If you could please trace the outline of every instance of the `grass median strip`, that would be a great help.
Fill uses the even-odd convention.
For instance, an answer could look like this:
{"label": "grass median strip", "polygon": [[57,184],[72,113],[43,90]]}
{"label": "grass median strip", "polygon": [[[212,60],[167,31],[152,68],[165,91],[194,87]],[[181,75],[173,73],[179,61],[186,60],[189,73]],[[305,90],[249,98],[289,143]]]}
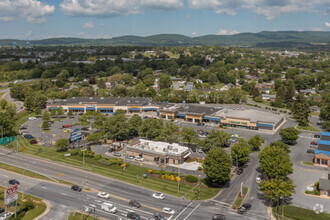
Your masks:
{"label": "grass median strip", "polygon": [[232,208],[237,209],[241,206],[246,195],[248,191],[248,187],[243,187],[243,192],[241,193],[240,191],[237,197],[232,206]]}

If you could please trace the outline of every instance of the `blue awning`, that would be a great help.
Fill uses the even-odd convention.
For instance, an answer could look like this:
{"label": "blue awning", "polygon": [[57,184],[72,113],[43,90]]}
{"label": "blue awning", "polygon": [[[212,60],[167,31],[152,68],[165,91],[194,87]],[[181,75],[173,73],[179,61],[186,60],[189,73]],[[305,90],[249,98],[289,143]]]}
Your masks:
{"label": "blue awning", "polygon": [[69,110],[84,110],[84,108],[69,108]]}
{"label": "blue awning", "polygon": [[52,109],[58,110],[58,107],[49,107],[48,110],[54,110]]}
{"label": "blue awning", "polygon": [[98,108],[98,110],[112,110],[113,112],[113,108]]}
{"label": "blue awning", "polygon": [[220,118],[206,117],[202,118],[205,120],[216,121],[220,122]]}
{"label": "blue awning", "polygon": [[330,141],[324,140],[319,140],[318,142],[319,146],[320,144],[325,145],[326,145],[330,146]]}
{"label": "blue awning", "polygon": [[186,117],[186,114],[181,113],[177,113],[176,116],[181,117]]}
{"label": "blue awning", "polygon": [[330,132],[321,132],[321,136],[330,136]]}
{"label": "blue awning", "polygon": [[273,125],[271,124],[257,123],[257,126],[268,127],[273,127]]}
{"label": "blue awning", "polygon": [[86,110],[95,111],[95,108],[86,108]]}
{"label": "blue awning", "polygon": [[140,111],[140,109],[138,108],[130,108],[127,110],[132,111]]}
{"label": "blue awning", "polygon": [[144,108],[141,110],[146,111],[156,111],[158,109],[156,108]]}

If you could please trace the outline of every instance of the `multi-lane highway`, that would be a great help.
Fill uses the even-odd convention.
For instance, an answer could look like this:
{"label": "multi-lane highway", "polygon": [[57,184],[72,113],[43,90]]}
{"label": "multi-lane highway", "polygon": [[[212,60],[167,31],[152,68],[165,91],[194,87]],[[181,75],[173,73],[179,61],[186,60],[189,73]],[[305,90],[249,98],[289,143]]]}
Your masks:
{"label": "multi-lane highway", "polygon": [[[73,191],[69,187],[50,182],[33,179],[25,177],[24,183],[26,193],[48,200],[52,203],[55,209],[64,208],[63,212],[69,212],[73,210],[81,209],[82,205],[87,206],[95,207],[97,211],[96,214],[107,219],[126,219],[127,212],[132,211],[137,212],[144,220],[156,213],[161,213],[164,207],[168,207],[176,211],[174,215],[164,215],[169,219],[175,220],[202,219],[211,219],[214,214],[220,213],[225,215],[229,219],[266,219],[265,215],[252,212],[240,215],[230,208],[231,204],[226,201],[219,199],[200,202],[192,201],[188,201],[168,195],[166,195],[164,200],[158,200],[152,197],[153,191],[137,186],[125,183],[79,169],[62,165],[54,162],[41,160],[37,158],[30,157],[1,148],[0,149],[0,160],[1,162],[26,168],[45,175],[57,177],[60,172],[64,180],[81,185],[84,181],[84,186],[92,190],[84,192],[84,194]],[[2,185],[8,184],[8,179],[15,178],[23,181],[24,177],[13,173],[2,174],[6,171],[0,170],[0,181]],[[106,201],[112,203],[118,208],[118,212],[115,214],[106,213],[100,209],[100,205]],[[111,197],[108,201],[97,197],[98,191],[104,191],[110,194]],[[136,200],[142,204],[141,208],[133,208],[128,205],[130,199]],[[54,213],[52,217],[56,219],[61,219],[61,216],[57,217],[59,212],[52,210],[50,214]]]}

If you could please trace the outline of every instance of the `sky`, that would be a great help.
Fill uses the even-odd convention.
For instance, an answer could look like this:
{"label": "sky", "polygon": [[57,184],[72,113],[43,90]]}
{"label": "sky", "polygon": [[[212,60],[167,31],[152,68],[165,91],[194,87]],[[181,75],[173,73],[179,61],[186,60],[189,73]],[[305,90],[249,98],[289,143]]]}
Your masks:
{"label": "sky", "polygon": [[249,32],[255,33],[262,31],[284,31],[288,30],[303,31],[330,31],[330,0],[0,0],[0,39],[21,39],[30,40],[60,37],[98,38],[109,38],[126,35],[148,36],[156,34],[180,34],[193,37],[211,34],[226,35]]}

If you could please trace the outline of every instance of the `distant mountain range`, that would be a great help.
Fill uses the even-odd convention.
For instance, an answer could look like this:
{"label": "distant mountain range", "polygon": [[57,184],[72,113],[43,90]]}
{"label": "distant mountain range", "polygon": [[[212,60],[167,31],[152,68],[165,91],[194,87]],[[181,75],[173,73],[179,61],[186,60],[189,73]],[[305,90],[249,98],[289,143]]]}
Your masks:
{"label": "distant mountain range", "polygon": [[135,36],[131,35],[111,38],[112,39],[93,39],[71,38],[54,38],[39,40],[32,40],[30,41],[26,40],[4,39],[0,40],[0,46],[6,46],[13,45],[15,41],[17,45],[26,46],[28,41],[31,45],[44,46],[69,45],[74,46],[83,45],[81,46],[100,45],[106,46],[111,45],[116,46],[120,45],[151,46],[183,46],[206,45],[229,46],[252,47],[308,47],[315,45],[329,47],[330,43],[330,32],[314,31],[273,31],[275,32],[263,31],[265,32],[253,33],[243,33],[232,35],[208,35],[197,37],[191,37],[175,34],[161,34],[144,37]]}

